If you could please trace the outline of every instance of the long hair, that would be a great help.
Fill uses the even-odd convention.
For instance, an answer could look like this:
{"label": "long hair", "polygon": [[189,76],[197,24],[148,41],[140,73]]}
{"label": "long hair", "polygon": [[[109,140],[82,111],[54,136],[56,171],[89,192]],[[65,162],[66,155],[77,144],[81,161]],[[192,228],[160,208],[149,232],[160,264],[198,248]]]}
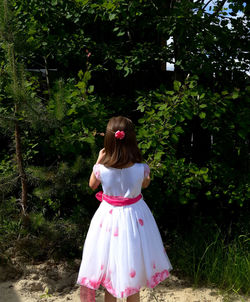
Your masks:
{"label": "long hair", "polygon": [[[127,118],[122,116],[112,117],[109,121],[107,125],[104,141],[105,157],[101,163],[109,167],[120,168],[124,166],[129,163],[140,163],[142,160],[142,156],[140,150],[138,149],[135,131],[134,129],[134,125],[131,120]],[[125,135],[123,139],[115,138],[115,132],[119,130],[124,131]]]}

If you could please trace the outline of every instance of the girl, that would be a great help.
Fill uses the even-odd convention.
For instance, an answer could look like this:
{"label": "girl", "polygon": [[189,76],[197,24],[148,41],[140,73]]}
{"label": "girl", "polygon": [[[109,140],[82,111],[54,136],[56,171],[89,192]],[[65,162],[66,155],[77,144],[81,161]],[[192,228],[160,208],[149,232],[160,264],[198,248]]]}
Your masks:
{"label": "girl", "polygon": [[95,194],[101,203],[92,219],[84,246],[82,260],[79,272],[77,283],[81,285],[81,301],[95,302],[95,291],[101,285],[105,287],[105,302],[115,302],[117,298],[127,298],[127,302],[139,302],[139,292],[142,286],[153,288],[169,276],[169,272],[172,268],[171,264],[165,251],[159,231],[151,212],[143,199],[140,188],[146,188],[150,182],[150,170],[147,164],[143,164],[141,154],[138,148],[133,123],[127,118],[120,116],[109,119],[104,141],[104,148],[100,152],[89,181],[89,185],[94,191],[102,183],[103,192]]}

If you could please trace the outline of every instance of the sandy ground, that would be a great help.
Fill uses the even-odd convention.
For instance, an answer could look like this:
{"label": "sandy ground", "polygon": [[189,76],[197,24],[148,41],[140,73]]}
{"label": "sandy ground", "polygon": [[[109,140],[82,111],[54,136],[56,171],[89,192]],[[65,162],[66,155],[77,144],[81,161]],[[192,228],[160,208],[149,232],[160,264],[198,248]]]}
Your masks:
{"label": "sandy ground", "polygon": [[[79,287],[75,283],[77,275],[77,270],[79,263],[76,261],[72,266],[64,263],[57,264],[53,263],[45,263],[33,265],[19,265],[21,273],[21,278],[14,280],[7,280],[0,283],[0,302],[50,302],[54,301],[61,302],[80,302],[79,295]],[[142,289],[140,294],[141,302],[250,302],[250,298],[245,298],[238,295],[230,296],[221,295],[217,289],[209,288],[201,288],[193,289],[187,282],[176,277],[173,273],[169,278],[159,285],[154,290]],[[96,302],[103,302],[104,291],[101,288],[96,295]],[[4,271],[8,271],[2,269],[0,272],[2,276]],[[117,301],[126,301],[119,298]]]}

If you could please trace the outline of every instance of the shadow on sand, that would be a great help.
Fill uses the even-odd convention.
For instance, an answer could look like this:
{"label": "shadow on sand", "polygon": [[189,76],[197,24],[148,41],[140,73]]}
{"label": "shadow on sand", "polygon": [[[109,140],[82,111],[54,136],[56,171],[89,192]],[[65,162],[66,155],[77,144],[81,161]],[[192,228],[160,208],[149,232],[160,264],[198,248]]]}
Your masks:
{"label": "shadow on sand", "polygon": [[1,282],[0,285],[0,302],[21,302],[20,298],[19,298],[13,285],[13,282],[9,281],[7,282]]}

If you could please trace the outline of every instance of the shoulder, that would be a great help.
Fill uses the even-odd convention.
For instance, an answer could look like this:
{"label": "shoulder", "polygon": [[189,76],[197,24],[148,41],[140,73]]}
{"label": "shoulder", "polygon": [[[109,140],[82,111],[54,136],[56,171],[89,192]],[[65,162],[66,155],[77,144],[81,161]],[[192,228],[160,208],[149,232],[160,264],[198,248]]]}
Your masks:
{"label": "shoulder", "polygon": [[144,163],[136,163],[135,165],[141,169],[144,175],[144,177],[148,177],[150,173],[150,166],[149,168],[148,164]]}
{"label": "shoulder", "polygon": [[144,168],[144,177],[148,177],[150,173],[150,168],[148,164],[144,163],[142,164]]}

